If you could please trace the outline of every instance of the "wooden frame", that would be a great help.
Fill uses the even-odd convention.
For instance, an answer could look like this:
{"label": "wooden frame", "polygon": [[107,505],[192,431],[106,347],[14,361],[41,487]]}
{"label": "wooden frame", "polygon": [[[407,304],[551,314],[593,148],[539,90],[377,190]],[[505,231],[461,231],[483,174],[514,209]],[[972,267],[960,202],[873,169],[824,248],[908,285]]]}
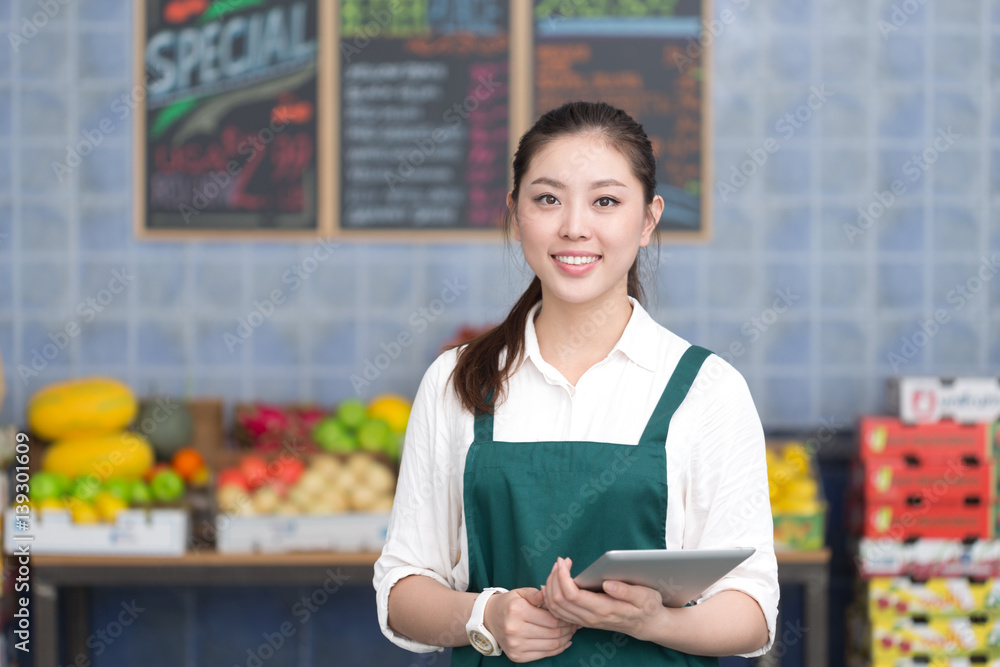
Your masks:
{"label": "wooden frame", "polygon": [[[317,32],[318,51],[317,62],[316,208],[317,220],[315,228],[300,230],[244,229],[152,229],[147,226],[146,180],[147,112],[144,95],[142,104],[137,106],[133,124],[133,229],[138,240],[173,241],[307,241],[331,236],[332,211],[329,193],[320,186],[328,177],[333,161],[333,150],[321,150],[329,142],[338,140],[333,130],[339,119],[339,110],[333,103],[333,92],[330,79],[333,73],[329,64],[334,46],[336,7],[326,0],[316,0],[318,21]],[[133,83],[140,88],[145,88],[145,64],[147,0],[138,0],[134,6],[135,15],[133,25],[134,64]]]}

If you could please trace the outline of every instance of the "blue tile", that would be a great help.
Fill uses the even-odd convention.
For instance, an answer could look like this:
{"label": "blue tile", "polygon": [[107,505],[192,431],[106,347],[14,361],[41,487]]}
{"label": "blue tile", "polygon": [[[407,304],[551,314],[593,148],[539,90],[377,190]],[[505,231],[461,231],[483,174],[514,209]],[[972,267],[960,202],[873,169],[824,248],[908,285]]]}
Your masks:
{"label": "blue tile", "polygon": [[196,363],[214,366],[227,366],[240,364],[247,340],[242,337],[238,329],[239,324],[235,318],[231,320],[215,321],[200,321],[196,323],[195,333],[196,337]]}
{"label": "blue tile", "polygon": [[714,307],[740,308],[748,302],[757,288],[755,284],[756,278],[754,265],[744,262],[735,262],[719,260],[712,268],[709,273],[708,284],[708,305]]}
{"label": "blue tile", "polygon": [[925,112],[925,100],[923,91],[906,91],[902,92],[884,92],[880,95],[882,114],[879,119],[878,130],[882,136],[890,137],[913,138],[922,137],[924,132]]}
{"label": "blue tile", "polygon": [[[970,88],[968,92],[957,92],[937,93],[933,99],[935,132],[942,130],[950,130],[963,136],[967,137],[977,131],[981,120],[981,104],[978,90]],[[925,137],[925,143],[929,146],[935,137]]]}
{"label": "blue tile", "polygon": [[808,380],[798,378],[778,377],[769,377],[764,380],[766,395],[762,402],[766,405],[766,417],[762,416],[765,428],[772,424],[789,425],[803,425],[810,424],[811,404],[811,388]]}
{"label": "blue tile", "polygon": [[969,281],[976,277],[980,266],[978,261],[971,259],[962,262],[941,262],[934,265],[932,275],[931,291],[933,298],[933,305],[935,309],[944,309],[950,312],[956,312],[970,310],[978,310],[986,301],[983,297],[981,290],[977,292],[972,290],[976,282],[970,285]]}
{"label": "blue tile", "polygon": [[53,90],[22,90],[20,97],[20,120],[19,135],[28,138],[37,138],[65,140],[69,138],[68,106],[69,98],[65,91]]}
{"label": "blue tile", "polygon": [[0,260],[9,261],[8,257],[11,254],[17,240],[14,234],[14,227],[12,209],[10,203],[0,202]]}
{"label": "blue tile", "polygon": [[[279,320],[278,316],[273,316],[255,328],[250,339],[252,346],[252,358],[255,364],[273,366],[293,366],[299,363],[301,358],[300,332],[294,319],[290,321],[286,318]],[[252,325],[249,314],[246,321]]]}
{"label": "blue tile", "polygon": [[768,265],[765,272],[765,281],[759,303],[761,308],[778,307],[774,305],[779,302],[794,312],[803,312],[811,305],[812,289],[809,265],[781,263],[774,262]]}
{"label": "blue tile", "polygon": [[879,322],[879,342],[877,350],[877,363],[882,367],[888,368],[895,375],[918,374],[926,368],[929,341],[920,328],[920,322],[925,318],[913,317],[889,318]]}
{"label": "blue tile", "polygon": [[820,356],[822,365],[833,369],[840,368],[844,365],[854,366],[864,362],[866,350],[870,347],[866,327],[855,321],[845,320],[843,321],[823,321],[820,330]]}
{"label": "blue tile", "polygon": [[772,209],[767,218],[770,222],[767,227],[767,233],[764,245],[766,250],[802,252],[808,251],[811,237],[810,211],[805,207],[787,207]]}
{"label": "blue tile", "polygon": [[131,150],[125,147],[111,146],[106,139],[101,145],[97,146],[91,154],[85,158],[79,168],[80,178],[80,187],[82,192],[97,195],[128,195],[131,191]]}
{"label": "blue tile", "polygon": [[80,92],[77,101],[77,108],[78,126],[74,131],[74,136],[83,137],[85,132],[91,135],[98,131],[107,136],[125,136],[119,113],[120,105],[115,102],[123,94],[118,86],[109,89],[107,85],[88,84],[87,89]]}
{"label": "blue tile", "polygon": [[881,42],[876,53],[878,58],[878,70],[882,79],[915,82],[922,80],[924,75],[926,54],[923,37],[918,35],[904,34],[898,32],[892,34],[890,39]]}
{"label": "blue tile", "polygon": [[25,44],[21,44],[14,59],[15,75],[27,81],[43,81],[49,84],[69,81],[69,65],[68,42],[65,31],[48,25],[47,28],[41,30]]}
{"label": "blue tile", "polygon": [[39,320],[23,320],[21,327],[22,334],[20,355],[17,359],[13,355],[5,359],[5,364],[18,365],[22,364],[40,375],[32,376],[29,384],[39,380],[41,384],[53,380],[53,375],[68,368],[75,356],[72,338],[66,330],[67,321],[51,319]]}
{"label": "blue tile", "polygon": [[743,207],[718,205],[714,206],[713,233],[711,244],[711,249],[744,250],[751,247],[753,236],[754,226],[751,220],[751,210]]}
{"label": "blue tile", "polygon": [[820,221],[822,247],[829,251],[847,251],[862,252],[866,246],[870,244],[874,234],[870,233],[871,226],[861,226],[869,224],[860,219],[859,211],[845,206],[827,205],[822,208]]}
{"label": "blue tile", "polygon": [[11,132],[12,119],[13,97],[9,85],[5,84],[0,84],[0,137],[5,138],[10,136]]}
{"label": "blue tile", "polygon": [[170,320],[166,321],[145,321],[139,325],[137,333],[137,348],[138,361],[139,365],[179,366],[189,362],[185,355],[184,324],[177,321]]}
{"label": "blue tile", "polygon": [[410,303],[414,296],[414,289],[413,278],[414,270],[408,250],[371,252],[370,263],[367,268],[368,278],[368,294],[371,301],[385,306],[404,305]]}
{"label": "blue tile", "polygon": [[[356,358],[356,329],[354,323],[349,321],[329,320],[321,321],[313,321],[308,324],[310,337],[312,341],[312,349],[306,362],[311,366],[350,366]],[[407,347],[413,344],[411,339]]]}
{"label": "blue tile", "polygon": [[[824,34],[822,36],[822,46],[821,53],[823,80],[830,83],[845,82],[856,82],[861,74],[868,71],[872,68],[872,62],[867,35],[863,34]],[[839,5],[844,3],[835,3]]]}
{"label": "blue tile", "polygon": [[27,251],[48,251],[67,252],[69,247],[70,229],[66,210],[42,205],[26,205],[22,207],[21,218],[22,222],[21,249]]}
{"label": "blue tile", "polygon": [[262,309],[288,314],[296,312],[303,293],[301,287],[306,280],[311,280],[311,274],[307,271],[311,266],[315,274],[316,265],[308,261],[303,263],[301,256],[293,255],[286,261],[271,260],[254,262],[252,274],[252,281],[250,286],[251,300],[246,306],[251,309],[255,303],[260,303]]}
{"label": "blue tile", "polygon": [[753,135],[753,102],[749,95],[741,91],[716,89],[713,94],[714,136],[721,138],[732,138],[741,139]]}
{"label": "blue tile", "polygon": [[894,31],[886,29],[882,32],[884,39],[891,41],[897,39],[905,34],[923,26],[926,22],[925,18],[928,12],[924,3],[910,3],[904,7],[900,1],[893,0],[881,2],[881,11],[877,13],[879,20],[899,29]]}
{"label": "blue tile", "polygon": [[942,26],[967,27],[972,26],[978,27],[982,19],[982,11],[984,3],[980,0],[955,0],[948,4],[948,10],[945,12],[938,12],[935,16],[935,24]]}
{"label": "blue tile", "polygon": [[[763,326],[774,318],[775,323],[762,332],[760,341],[764,346],[764,360],[769,365],[794,365],[801,368],[808,368],[811,347],[810,338],[811,325],[805,321],[789,321],[786,315],[769,309],[761,317],[760,321]],[[774,311],[775,317],[770,316]]]}
{"label": "blue tile", "polygon": [[678,263],[667,261],[658,269],[656,286],[659,305],[668,310],[675,308],[693,308],[698,306],[702,301],[699,295],[699,286],[697,280],[697,270],[695,265],[684,263]]}
{"label": "blue tile", "polygon": [[[301,615],[293,615],[292,609],[300,609],[309,614],[309,610],[301,603],[300,598],[314,591],[295,588],[210,587],[197,589],[196,597],[198,641],[197,645],[198,665],[251,664],[258,660],[270,667],[298,667],[299,648],[298,634],[302,632]],[[343,645],[338,652],[327,654],[341,656],[343,649]],[[272,637],[272,642],[268,644],[267,637]]]}
{"label": "blue tile", "polygon": [[186,663],[183,636],[185,625],[184,589],[172,587],[130,588],[128,587],[95,588],[90,596],[90,626],[94,631],[91,655],[94,667],[116,667],[120,665],[140,664],[150,667],[169,667]]}
{"label": "blue tile", "polygon": [[941,154],[934,166],[934,192],[940,195],[951,196],[961,195],[976,196],[981,192],[984,178],[981,167],[980,156],[980,151],[973,151],[956,148]]}
{"label": "blue tile", "polygon": [[11,169],[12,165],[12,152],[5,148],[0,148],[0,192],[12,192],[13,187],[12,173]]}
{"label": "blue tile", "polygon": [[376,393],[365,387],[360,387],[356,392],[349,373],[332,375],[324,374],[310,380],[309,395],[311,400],[324,404],[334,405],[348,398],[358,396],[370,397]]}
{"label": "blue tile", "polygon": [[771,77],[776,80],[803,81],[808,81],[810,77],[811,55],[811,46],[807,36],[785,35],[784,39],[772,41],[767,51],[767,56]]}
{"label": "blue tile", "polygon": [[876,231],[879,249],[887,251],[921,251],[925,246],[924,212],[922,208],[900,205],[895,205],[888,209],[872,228]]}
{"label": "blue tile", "polygon": [[773,2],[772,17],[776,23],[799,25],[803,25],[808,24],[811,18],[811,2],[808,0],[776,0]]}
{"label": "blue tile", "polygon": [[867,378],[855,377],[833,377],[829,375],[824,375],[820,390],[821,416],[836,423],[847,424],[854,424],[862,414],[870,414],[873,410],[867,398],[870,383]]}
{"label": "blue tile", "polygon": [[868,268],[864,263],[841,260],[823,264],[821,275],[821,305],[826,308],[849,308],[859,311],[871,303],[872,281]]}
{"label": "blue tile", "polygon": [[167,310],[173,308],[182,308],[184,304],[185,265],[180,262],[147,262],[138,264],[136,272],[137,276],[138,302],[144,307]]}
{"label": "blue tile", "polygon": [[[358,287],[358,277],[355,263],[347,251],[338,250],[330,259],[317,268],[307,281],[301,282],[302,298],[308,309],[355,308],[359,300]],[[297,288],[293,282],[289,289]]]}
{"label": "blue tile", "polygon": [[784,148],[778,152],[772,155],[766,167],[765,180],[768,192],[774,194],[797,195],[803,196],[809,194],[810,176],[811,172],[809,151]]}
{"label": "blue tile", "polygon": [[[979,327],[978,323],[955,317],[942,324],[931,339],[931,345],[933,352],[933,359],[935,367],[943,371],[960,372],[966,372],[977,374],[982,372],[982,361],[979,356],[980,338],[978,331]],[[929,331],[934,331],[933,327],[928,327]]]}
{"label": "blue tile", "polygon": [[278,403],[293,403],[305,400],[301,390],[301,384],[298,377],[282,375],[271,375],[260,373],[251,378],[251,386],[255,400]]}
{"label": "blue tile", "polygon": [[130,73],[131,47],[129,34],[101,31],[99,32],[84,32],[79,35],[79,55],[77,60],[78,74],[83,80],[92,79],[101,79],[126,80]]}
{"label": "blue tile", "polygon": [[98,317],[93,323],[83,326],[79,337],[80,343],[80,359],[83,364],[94,365],[110,364],[115,365],[123,365],[128,363],[128,328],[126,323],[111,321],[106,317]]}
{"label": "blue tile", "polygon": [[0,311],[12,308],[13,304],[13,265],[8,262],[0,262]]}
{"label": "blue tile", "polygon": [[242,265],[234,262],[223,262],[213,263],[205,262],[195,268],[195,294],[201,309],[205,312],[215,312],[219,310],[239,312],[244,317],[249,307],[243,298],[242,273]]}
{"label": "blue tile", "polygon": [[856,196],[866,190],[872,179],[866,152],[862,150],[846,149],[824,151],[821,167],[821,182],[824,194],[843,194]]}
{"label": "blue tile", "polygon": [[973,253],[981,252],[981,229],[976,210],[970,208],[938,206],[934,208],[932,221],[934,232],[934,239],[935,249],[943,251],[965,251]]}
{"label": "blue tile", "polygon": [[126,22],[126,26],[132,15],[131,10],[131,3],[123,3],[117,0],[90,0],[78,8],[80,20],[85,21],[93,21],[105,24],[117,22]]}
{"label": "blue tile", "polygon": [[[939,34],[934,37],[935,77],[938,82],[951,84],[961,82],[972,83],[977,82],[982,78],[980,40],[963,35],[945,35]],[[948,11],[942,13],[951,14],[951,4]]]}
{"label": "blue tile", "polygon": [[36,311],[41,311],[58,316],[68,315],[70,308],[70,293],[69,266],[64,262],[32,261],[23,261],[21,265],[21,302],[24,308]]}
{"label": "blue tile", "polygon": [[79,296],[81,301],[86,303],[86,310],[93,312],[95,316],[101,317],[111,313],[127,313],[130,295],[136,288],[136,273],[124,261],[113,263],[83,261],[79,265]]}
{"label": "blue tile", "polygon": [[[989,349],[989,363],[994,370],[1000,369],[1000,319],[996,319],[991,323],[990,338],[992,342]],[[995,372],[990,374],[996,374]]]}
{"label": "blue tile", "polygon": [[831,97],[818,114],[818,123],[824,137],[857,137],[858,128],[864,126],[870,113],[867,101],[857,95],[838,91],[835,96]]}
{"label": "blue tile", "polygon": [[80,247],[85,250],[106,251],[124,251],[132,243],[133,225],[131,207],[127,204],[113,206],[101,204],[84,204],[80,209],[79,237]]}
{"label": "blue tile", "polygon": [[[72,190],[72,183],[78,176],[77,169],[67,165],[67,148],[38,148],[24,149],[18,157],[21,192],[28,195],[36,195],[50,202],[64,201]],[[10,186],[9,161],[9,153],[0,148],[0,191],[9,191]],[[54,165],[60,165],[57,169]]]}
{"label": "blue tile", "polygon": [[878,271],[878,307],[899,308],[919,308],[923,302],[924,276],[921,265],[916,264],[886,263],[879,264]]}

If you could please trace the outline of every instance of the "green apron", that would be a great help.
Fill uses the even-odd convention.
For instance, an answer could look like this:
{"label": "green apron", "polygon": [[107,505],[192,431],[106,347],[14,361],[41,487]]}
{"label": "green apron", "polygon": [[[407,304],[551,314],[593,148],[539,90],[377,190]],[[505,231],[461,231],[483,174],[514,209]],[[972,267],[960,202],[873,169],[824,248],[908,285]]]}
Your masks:
{"label": "green apron", "polygon": [[[468,590],[475,593],[493,585],[506,588],[539,587],[544,584],[558,555],[572,558],[574,576],[610,549],[666,549],[667,485],[665,443],[671,418],[683,401],[709,351],[692,345],[682,356],[648,422],[637,446],[589,441],[501,442],[493,441],[493,415],[477,415],[474,440],[468,451],[464,475],[464,496],[470,577]],[[559,655],[530,664],[582,667],[611,665],[718,666],[718,659],[693,656],[619,633],[585,628],[576,631],[570,648]],[[496,658],[483,656],[467,645],[452,650],[452,666],[515,664],[504,655]]]}

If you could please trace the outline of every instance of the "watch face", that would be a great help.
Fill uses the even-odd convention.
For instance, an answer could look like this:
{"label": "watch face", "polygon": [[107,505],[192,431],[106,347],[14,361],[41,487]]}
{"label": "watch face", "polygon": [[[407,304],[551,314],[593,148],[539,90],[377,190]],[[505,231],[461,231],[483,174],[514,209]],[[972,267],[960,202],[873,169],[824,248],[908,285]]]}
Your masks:
{"label": "watch face", "polygon": [[484,654],[491,654],[494,650],[494,646],[492,642],[482,634],[475,630],[471,630],[469,634],[470,641],[473,647],[478,651]]}

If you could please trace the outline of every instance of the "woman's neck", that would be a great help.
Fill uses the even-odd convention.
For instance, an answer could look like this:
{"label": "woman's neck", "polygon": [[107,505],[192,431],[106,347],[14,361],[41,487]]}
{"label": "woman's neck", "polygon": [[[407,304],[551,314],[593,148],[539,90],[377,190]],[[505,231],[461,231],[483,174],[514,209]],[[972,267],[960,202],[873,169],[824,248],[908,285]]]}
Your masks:
{"label": "woman's neck", "polygon": [[632,308],[626,293],[615,291],[587,304],[574,304],[554,299],[543,299],[541,309],[535,320],[535,329],[542,358],[562,373],[571,384],[575,384],[585,371],[607,356],[621,337],[631,316]]}

